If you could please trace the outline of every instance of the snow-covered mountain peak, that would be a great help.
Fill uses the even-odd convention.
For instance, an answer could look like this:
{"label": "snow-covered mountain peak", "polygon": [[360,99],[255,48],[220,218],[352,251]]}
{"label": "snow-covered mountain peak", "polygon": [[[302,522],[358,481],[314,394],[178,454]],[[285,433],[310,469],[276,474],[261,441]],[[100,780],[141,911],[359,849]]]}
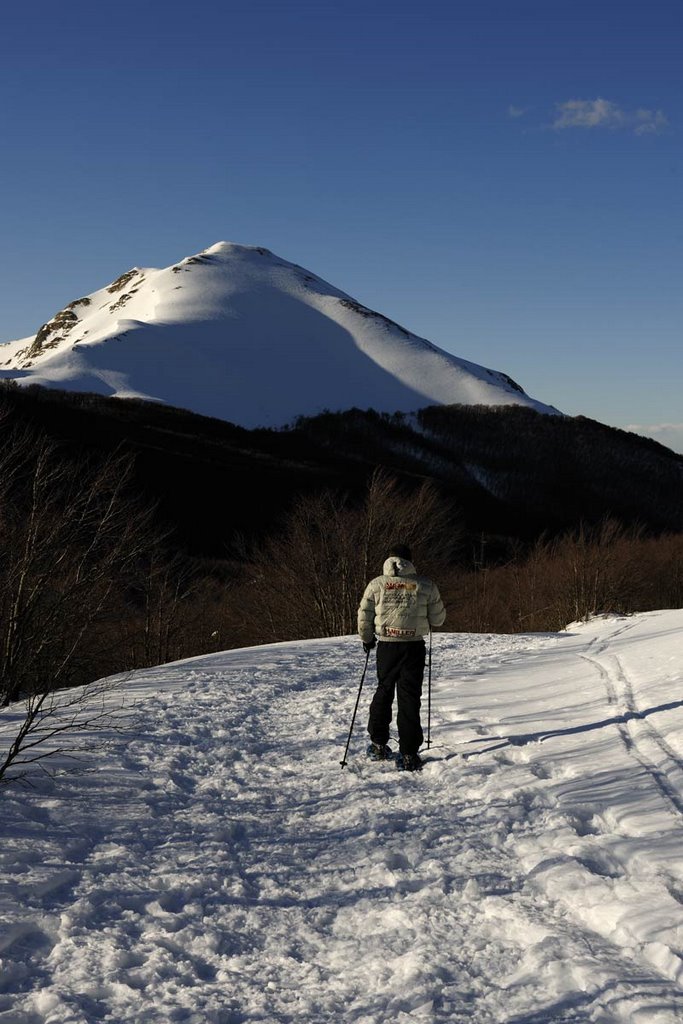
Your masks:
{"label": "snow-covered mountain peak", "polygon": [[0,376],[22,383],[154,400],[252,427],[283,425],[299,415],[358,407],[390,412],[410,411],[432,404],[526,405],[551,414],[558,410],[533,400],[507,375],[455,357],[362,304],[304,268],[283,259],[264,247],[221,241],[164,269],[132,267],[104,288],[69,303],[31,337],[0,346]]}
{"label": "snow-covered mountain peak", "polygon": [[243,250],[251,247],[241,246],[236,243],[224,240],[216,242],[216,243],[204,250],[204,253],[219,255],[234,250]]}
{"label": "snow-covered mountain peak", "polygon": [[206,255],[225,256],[251,254],[273,257],[275,255],[268,249],[263,247],[246,245],[224,240],[215,243],[204,250],[198,255]]}

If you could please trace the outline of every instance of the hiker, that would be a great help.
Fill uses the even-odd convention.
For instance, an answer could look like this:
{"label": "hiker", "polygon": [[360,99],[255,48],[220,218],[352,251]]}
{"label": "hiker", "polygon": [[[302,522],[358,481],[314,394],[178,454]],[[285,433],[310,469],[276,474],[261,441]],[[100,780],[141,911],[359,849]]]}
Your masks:
{"label": "hiker", "polygon": [[445,622],[446,613],[438,588],[429,578],[418,576],[412,562],[410,548],[404,544],[396,544],[389,548],[389,555],[383,566],[383,575],[376,577],[367,585],[358,610],[358,630],[366,654],[377,645],[377,667],[378,685],[370,707],[368,727],[371,742],[367,753],[372,760],[391,759],[393,754],[388,745],[393,699],[397,692],[397,725],[400,751],[397,757],[397,768],[410,771],[420,770],[423,766],[418,751],[423,741],[423,733],[420,720],[420,703],[425,662],[425,635]]}

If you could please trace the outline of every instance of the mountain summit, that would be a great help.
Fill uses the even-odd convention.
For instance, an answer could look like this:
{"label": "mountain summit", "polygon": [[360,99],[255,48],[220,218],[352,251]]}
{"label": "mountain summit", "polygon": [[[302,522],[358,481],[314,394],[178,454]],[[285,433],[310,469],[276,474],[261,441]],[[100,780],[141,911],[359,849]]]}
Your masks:
{"label": "mountain summit", "polygon": [[550,414],[558,411],[531,398],[507,375],[455,357],[364,306],[300,266],[285,261],[264,248],[221,242],[166,269],[131,269],[107,287],[65,306],[32,337],[0,345],[0,377],[62,389],[158,401],[248,427],[285,425],[297,416],[357,407],[389,412],[410,411],[433,404],[523,405]]}

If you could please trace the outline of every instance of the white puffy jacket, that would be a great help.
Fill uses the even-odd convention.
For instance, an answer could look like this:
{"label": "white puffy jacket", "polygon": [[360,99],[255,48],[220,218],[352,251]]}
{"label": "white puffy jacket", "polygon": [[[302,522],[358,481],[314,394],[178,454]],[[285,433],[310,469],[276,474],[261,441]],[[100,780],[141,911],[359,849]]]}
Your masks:
{"label": "white puffy jacket", "polygon": [[358,610],[358,631],[362,642],[370,643],[376,634],[380,641],[404,641],[419,640],[430,632],[430,627],[439,627],[445,622],[446,612],[437,587],[429,578],[417,575],[414,565],[409,561],[396,556],[392,556],[385,561],[382,575],[375,578],[367,585]]}

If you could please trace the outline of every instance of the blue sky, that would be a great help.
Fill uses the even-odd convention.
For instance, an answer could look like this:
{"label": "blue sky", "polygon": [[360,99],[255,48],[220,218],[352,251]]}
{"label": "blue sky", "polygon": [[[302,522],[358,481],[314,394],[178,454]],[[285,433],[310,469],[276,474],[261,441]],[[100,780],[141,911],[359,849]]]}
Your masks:
{"label": "blue sky", "polygon": [[637,425],[683,451],[683,287],[683,162],[681,126],[683,10],[679,1],[639,3],[479,0],[475,2],[266,2],[122,0],[115,5],[29,0],[4,14],[0,46],[1,341],[28,335],[66,303],[105,284],[131,266],[166,266],[221,239],[267,246],[461,357],[507,372],[534,396],[571,414],[583,414],[617,426]]}

